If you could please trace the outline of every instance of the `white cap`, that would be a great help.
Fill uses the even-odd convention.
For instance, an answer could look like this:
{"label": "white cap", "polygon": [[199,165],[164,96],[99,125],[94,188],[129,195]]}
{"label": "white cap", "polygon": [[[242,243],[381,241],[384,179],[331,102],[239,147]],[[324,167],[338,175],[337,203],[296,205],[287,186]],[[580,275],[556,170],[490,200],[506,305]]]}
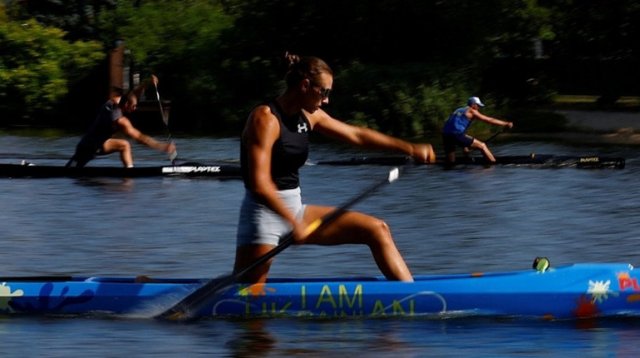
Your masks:
{"label": "white cap", "polygon": [[468,105],[476,104],[480,106],[480,107],[484,107],[485,106],[478,97],[470,97],[468,100]]}

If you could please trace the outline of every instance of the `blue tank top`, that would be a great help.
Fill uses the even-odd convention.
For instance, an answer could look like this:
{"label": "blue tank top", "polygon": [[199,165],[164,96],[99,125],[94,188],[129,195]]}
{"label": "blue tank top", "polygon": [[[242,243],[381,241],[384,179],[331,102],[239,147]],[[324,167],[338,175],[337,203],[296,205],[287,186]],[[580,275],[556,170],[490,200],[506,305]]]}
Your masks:
{"label": "blue tank top", "polygon": [[[280,135],[274,144],[272,150],[271,167],[271,176],[278,190],[284,190],[299,188],[299,169],[306,161],[308,157],[309,147],[309,133],[311,129],[310,123],[304,114],[301,112],[293,116],[286,116],[275,100],[267,103],[272,113],[278,118],[280,126]],[[241,169],[245,186],[249,189],[248,182],[248,155],[244,144],[241,144]]]}
{"label": "blue tank top", "polygon": [[471,123],[465,114],[469,107],[465,106],[457,109],[451,114],[445,123],[443,127],[443,134],[460,134],[465,133]]}

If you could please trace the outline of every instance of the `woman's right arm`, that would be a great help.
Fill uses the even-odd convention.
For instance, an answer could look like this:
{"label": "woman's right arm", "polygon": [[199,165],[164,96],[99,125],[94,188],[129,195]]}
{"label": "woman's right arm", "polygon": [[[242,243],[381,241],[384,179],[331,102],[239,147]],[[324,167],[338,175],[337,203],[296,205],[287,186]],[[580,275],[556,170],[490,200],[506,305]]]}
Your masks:
{"label": "woman's right arm", "polygon": [[280,127],[277,119],[271,112],[268,106],[258,106],[250,115],[242,135],[242,140],[247,149],[249,170],[248,185],[253,194],[262,202],[293,225],[297,225],[295,215],[288,209],[278,195],[276,186],[271,175],[271,159],[273,146],[280,134]]}

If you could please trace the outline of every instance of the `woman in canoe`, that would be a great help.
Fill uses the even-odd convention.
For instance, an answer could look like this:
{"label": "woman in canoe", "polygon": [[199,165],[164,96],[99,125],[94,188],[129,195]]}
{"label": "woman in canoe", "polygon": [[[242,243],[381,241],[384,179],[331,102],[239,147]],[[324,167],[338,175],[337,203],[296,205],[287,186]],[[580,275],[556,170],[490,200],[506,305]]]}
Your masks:
{"label": "woman in canoe", "polygon": [[[368,245],[379,268],[387,278],[392,280],[413,281],[412,275],[396,246],[387,225],[381,220],[359,212],[347,211],[331,224],[305,236],[305,230],[313,221],[332,211],[333,207],[302,204],[298,171],[308,158],[308,134],[312,131],[355,145],[400,152],[413,157],[417,162],[435,163],[435,154],[431,144],[414,144],[370,129],[350,125],[334,118],[320,108],[328,102],[333,83],[333,72],[323,60],[315,57],[301,57],[285,54],[288,70],[285,77],[286,89],[283,94],[254,108],[250,114],[241,137],[241,167],[246,190],[240,211],[234,272],[240,272],[278,245],[280,237],[292,231],[294,235],[294,244],[336,245],[343,244],[363,244]],[[249,283],[261,283],[266,281],[271,261],[246,273],[240,280]]]}
{"label": "woman in canoe", "polygon": [[126,139],[111,137],[118,132],[122,132],[138,142],[156,150],[172,154],[176,152],[176,146],[171,142],[167,143],[159,142],[139,131],[125,115],[134,112],[137,107],[138,99],[151,81],[156,87],[159,79],[153,74],[150,79],[141,83],[138,87],[124,97],[122,89],[114,89],[111,97],[100,109],[97,117],[88,131],[82,138],[76,147],[75,153],[65,166],[70,167],[83,167],[97,155],[104,155],[119,152],[122,163],[127,168],[133,167],[133,159],[131,145]]}

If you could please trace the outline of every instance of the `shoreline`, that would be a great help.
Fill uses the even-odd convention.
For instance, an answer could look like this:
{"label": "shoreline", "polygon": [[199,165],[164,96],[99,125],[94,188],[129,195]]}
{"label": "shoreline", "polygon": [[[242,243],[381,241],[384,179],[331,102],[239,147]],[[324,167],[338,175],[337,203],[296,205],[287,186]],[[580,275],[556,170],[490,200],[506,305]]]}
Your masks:
{"label": "shoreline", "polygon": [[554,112],[564,116],[567,120],[567,129],[561,132],[527,133],[506,133],[504,138],[512,138],[522,140],[530,139],[537,140],[546,140],[563,141],[576,144],[625,145],[640,145],[640,112],[628,111],[623,112],[619,111],[569,110],[555,110]]}
{"label": "shoreline", "polygon": [[574,144],[612,145],[620,145],[635,146],[640,145],[640,133],[629,132],[621,129],[619,132],[609,133],[600,133],[578,132],[573,131],[549,133],[512,133],[504,134],[505,138],[523,140],[527,140],[546,141],[544,140],[566,142]]}

